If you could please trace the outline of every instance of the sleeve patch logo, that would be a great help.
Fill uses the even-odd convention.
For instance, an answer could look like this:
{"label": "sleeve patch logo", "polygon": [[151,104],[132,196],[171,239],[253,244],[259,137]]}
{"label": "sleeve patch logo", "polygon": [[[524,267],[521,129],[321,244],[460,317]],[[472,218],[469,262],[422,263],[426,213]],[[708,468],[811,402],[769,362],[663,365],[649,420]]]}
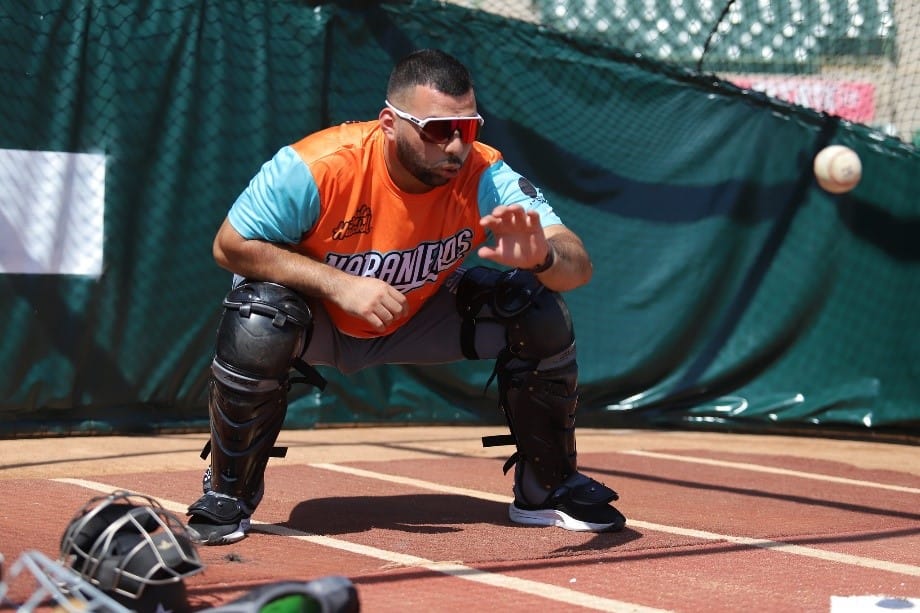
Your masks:
{"label": "sleeve patch logo", "polygon": [[535,186],[527,179],[523,177],[520,177],[518,184],[521,191],[526,195],[531,198],[538,198],[538,192]]}

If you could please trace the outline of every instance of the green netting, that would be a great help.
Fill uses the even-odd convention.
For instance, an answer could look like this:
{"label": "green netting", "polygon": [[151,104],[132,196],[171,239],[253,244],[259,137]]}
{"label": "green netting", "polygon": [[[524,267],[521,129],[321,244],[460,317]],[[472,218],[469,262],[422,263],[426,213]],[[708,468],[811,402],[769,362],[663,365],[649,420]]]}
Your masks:
{"label": "green netting", "polygon": [[[100,275],[0,274],[4,320],[0,346],[0,433],[201,428],[206,424],[205,385],[219,305],[231,279],[212,262],[210,241],[233,199],[275,149],[327,124],[376,117],[393,61],[414,48],[437,45],[458,56],[474,70],[480,109],[486,120],[482,139],[501,148],[512,166],[540,185],[567,223],[583,237],[595,261],[595,279],[567,296],[578,332],[582,390],[579,424],[706,424],[721,427],[809,426],[908,431],[919,424],[920,251],[915,238],[920,227],[917,149],[872,129],[734,86],[730,82],[541,25],[437,2],[349,3],[58,0],[0,7],[0,149],[105,155],[104,258]],[[492,364],[470,362],[436,367],[391,366],[367,370],[347,378],[324,368],[331,384],[325,393],[295,386],[288,423],[499,421],[494,388],[484,391]],[[864,160],[864,180],[853,193],[833,197],[816,187],[809,167],[816,151],[832,141],[853,147]],[[12,169],[29,184],[29,167]],[[52,222],[43,234],[57,236]]]}
{"label": "green netting", "polygon": [[667,0],[613,0],[606,2],[591,0],[535,0],[542,22],[560,31],[615,44],[624,48],[642,51],[659,60],[694,66],[702,65],[711,70],[757,71],[778,72],[792,69],[799,72],[817,72],[828,57],[846,55],[855,63],[871,61],[874,56],[890,56],[895,53],[896,29],[893,3],[883,0],[859,0],[815,2],[736,0],[730,2]]}

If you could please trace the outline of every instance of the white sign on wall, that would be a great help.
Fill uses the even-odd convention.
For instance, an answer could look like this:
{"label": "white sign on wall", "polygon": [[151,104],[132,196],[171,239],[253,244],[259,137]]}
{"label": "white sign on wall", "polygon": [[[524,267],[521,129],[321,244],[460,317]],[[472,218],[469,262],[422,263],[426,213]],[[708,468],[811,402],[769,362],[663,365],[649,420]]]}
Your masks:
{"label": "white sign on wall", "polygon": [[786,101],[821,112],[825,112],[853,122],[870,123],[875,119],[875,85],[869,82],[834,80],[825,78],[815,79],[805,77],[757,75],[730,79],[738,86],[762,92],[771,97]]}
{"label": "white sign on wall", "polygon": [[105,155],[98,154],[0,149],[0,274],[47,274],[101,276],[103,264],[103,232],[105,177]]}

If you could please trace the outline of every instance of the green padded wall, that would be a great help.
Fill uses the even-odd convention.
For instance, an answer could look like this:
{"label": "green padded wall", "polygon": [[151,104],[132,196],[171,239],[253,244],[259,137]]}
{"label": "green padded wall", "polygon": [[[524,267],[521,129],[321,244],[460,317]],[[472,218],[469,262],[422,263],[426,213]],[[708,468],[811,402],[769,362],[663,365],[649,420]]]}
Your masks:
{"label": "green padded wall", "polygon": [[[219,305],[231,279],[211,259],[212,236],[235,197],[275,149],[327,124],[377,116],[390,66],[414,47],[439,46],[461,58],[474,72],[486,141],[501,148],[510,164],[540,185],[567,223],[583,237],[596,262],[593,282],[567,295],[576,322],[582,390],[579,424],[821,428],[908,432],[920,425],[920,191],[915,180],[920,163],[916,149],[857,125],[738,89],[719,79],[548,31],[538,26],[436,2],[337,2],[47,1],[0,7],[0,150],[91,153],[105,156],[103,267],[100,275],[0,273],[0,301],[4,314],[0,352],[0,435],[201,429],[207,422],[205,385]],[[499,422],[494,387],[485,389],[492,363],[471,362],[433,367],[393,366],[366,370],[347,378],[324,368],[331,385],[321,394],[301,386],[292,389],[289,427],[341,422]],[[815,152],[831,142],[849,145],[863,157],[864,179],[854,192],[834,197],[816,187],[809,168]]]}

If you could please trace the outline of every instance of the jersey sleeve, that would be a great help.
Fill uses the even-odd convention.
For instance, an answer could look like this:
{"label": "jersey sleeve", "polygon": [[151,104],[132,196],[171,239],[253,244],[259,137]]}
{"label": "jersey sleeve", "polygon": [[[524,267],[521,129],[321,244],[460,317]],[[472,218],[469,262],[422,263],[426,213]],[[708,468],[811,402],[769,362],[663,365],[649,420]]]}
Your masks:
{"label": "jersey sleeve", "polygon": [[480,179],[478,199],[480,215],[490,214],[496,206],[501,205],[519,204],[527,210],[535,210],[540,216],[542,227],[563,223],[554,211],[540,190],[527,179],[515,171],[502,160],[498,160],[483,172]]}
{"label": "jersey sleeve", "polygon": [[246,239],[259,239],[271,242],[293,244],[299,242],[304,234],[313,226],[319,214],[320,206],[318,188],[308,167],[289,145],[277,152],[273,158],[266,162],[233,204],[228,214],[228,220],[235,230]]}

